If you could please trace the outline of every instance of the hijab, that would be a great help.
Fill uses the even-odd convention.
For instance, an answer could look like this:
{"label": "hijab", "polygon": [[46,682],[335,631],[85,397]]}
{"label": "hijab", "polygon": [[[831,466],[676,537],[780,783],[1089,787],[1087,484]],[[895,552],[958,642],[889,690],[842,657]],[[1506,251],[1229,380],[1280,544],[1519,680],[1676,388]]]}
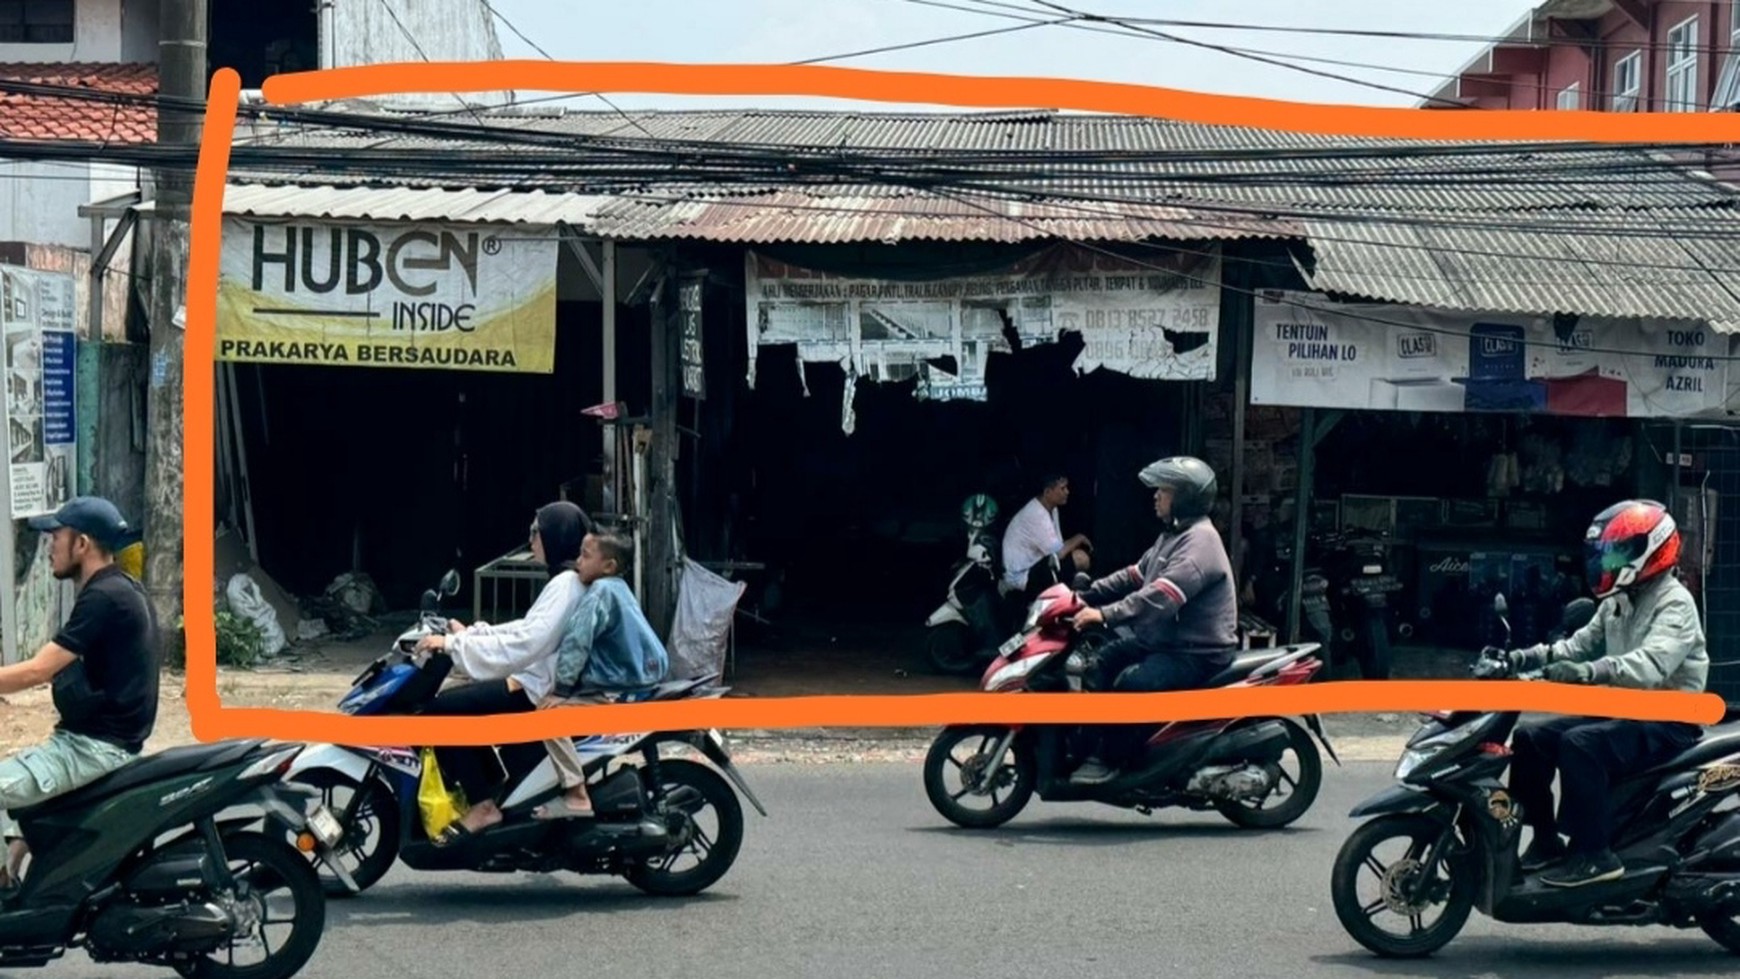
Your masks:
{"label": "hijab", "polygon": [[546,505],[537,511],[535,521],[545,554],[545,562],[551,578],[572,569],[579,556],[584,538],[592,529],[592,523],[583,510],[571,502],[559,501]]}

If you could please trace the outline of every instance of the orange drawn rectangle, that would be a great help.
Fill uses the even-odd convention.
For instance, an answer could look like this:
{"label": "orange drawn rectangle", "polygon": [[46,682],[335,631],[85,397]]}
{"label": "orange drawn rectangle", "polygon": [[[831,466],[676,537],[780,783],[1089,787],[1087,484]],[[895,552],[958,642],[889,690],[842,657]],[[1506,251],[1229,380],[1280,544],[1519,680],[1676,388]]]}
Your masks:
{"label": "orange drawn rectangle", "polygon": [[[990,694],[829,696],[574,707],[523,714],[480,717],[353,717],[346,714],[224,707],[218,694],[214,616],[209,591],[214,572],[214,371],[184,371],[184,594],[187,700],[193,734],[202,741],[246,737],[365,744],[476,745],[534,741],[583,731],[600,734],[687,728],[898,727],[952,724],[1111,723],[1259,715],[1427,710],[1518,710],[1711,724],[1723,718],[1726,704],[1717,695],[1494,681],[1354,681],[1291,687],[1147,694]],[[283,104],[405,92],[522,90],[643,92],[702,95],[812,96],[986,107],[1037,106],[1162,117],[1194,122],[1343,135],[1442,140],[1574,140],[1604,142],[1740,142],[1740,114],[1614,113],[1587,111],[1448,111],[1310,104],[1082,80],[978,77],[817,66],[495,61],[381,64],[274,76],[262,86],[267,101]],[[239,75],[227,68],[216,71],[210,87],[194,187],[186,301],[186,363],[213,363],[223,199],[240,90]]]}

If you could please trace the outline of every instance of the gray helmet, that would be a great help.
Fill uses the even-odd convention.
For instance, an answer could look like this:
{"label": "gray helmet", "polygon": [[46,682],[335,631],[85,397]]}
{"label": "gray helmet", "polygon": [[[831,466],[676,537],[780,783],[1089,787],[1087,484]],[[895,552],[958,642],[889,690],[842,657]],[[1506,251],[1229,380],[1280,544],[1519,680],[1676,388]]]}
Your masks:
{"label": "gray helmet", "polygon": [[1176,456],[1162,459],[1150,464],[1141,471],[1139,477],[1143,484],[1154,490],[1165,486],[1173,489],[1172,518],[1180,521],[1194,519],[1209,515],[1217,496],[1217,481],[1213,469],[1200,459],[1187,456]]}

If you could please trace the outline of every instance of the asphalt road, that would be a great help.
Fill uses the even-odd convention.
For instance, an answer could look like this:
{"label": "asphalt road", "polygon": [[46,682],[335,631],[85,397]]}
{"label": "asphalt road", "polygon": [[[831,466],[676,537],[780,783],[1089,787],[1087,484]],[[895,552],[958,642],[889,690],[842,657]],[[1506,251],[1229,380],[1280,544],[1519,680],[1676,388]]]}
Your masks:
{"label": "asphalt road", "polygon": [[[930,810],[915,765],[756,765],[743,769],[772,814],[764,820],[752,812],[740,862],[713,891],[691,900],[655,900],[606,878],[414,874],[399,868],[361,897],[329,904],[329,925],[305,979],[372,977],[488,979],[612,976],[797,977],[1015,977],[1193,975],[1213,979],[1262,976],[1631,977],[1663,978],[1740,975],[1740,963],[1700,933],[1663,930],[1499,927],[1477,915],[1450,947],[1424,962],[1387,963],[1364,952],[1343,933],[1327,900],[1329,864],[1353,822],[1344,815],[1360,798],[1388,784],[1389,764],[1354,763],[1329,772],[1319,803],[1294,829],[1265,835],[1237,830],[1213,814],[1162,813],[1151,818],[1083,804],[1036,804],[1002,830],[979,833],[955,829]],[[173,976],[171,972],[132,967],[97,967],[75,951],[37,976]]]}

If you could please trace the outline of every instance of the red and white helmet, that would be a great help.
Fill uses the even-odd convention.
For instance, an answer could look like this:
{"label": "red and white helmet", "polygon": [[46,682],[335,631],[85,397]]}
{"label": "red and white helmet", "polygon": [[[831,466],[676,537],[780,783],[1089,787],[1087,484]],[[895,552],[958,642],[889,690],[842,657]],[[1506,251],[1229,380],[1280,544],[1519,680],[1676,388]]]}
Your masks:
{"label": "red and white helmet", "polygon": [[1682,540],[1675,522],[1665,507],[1652,500],[1628,500],[1603,510],[1590,525],[1585,536],[1585,556],[1587,580],[1595,596],[1604,599],[1621,590],[1644,584],[1673,569],[1678,563]]}

